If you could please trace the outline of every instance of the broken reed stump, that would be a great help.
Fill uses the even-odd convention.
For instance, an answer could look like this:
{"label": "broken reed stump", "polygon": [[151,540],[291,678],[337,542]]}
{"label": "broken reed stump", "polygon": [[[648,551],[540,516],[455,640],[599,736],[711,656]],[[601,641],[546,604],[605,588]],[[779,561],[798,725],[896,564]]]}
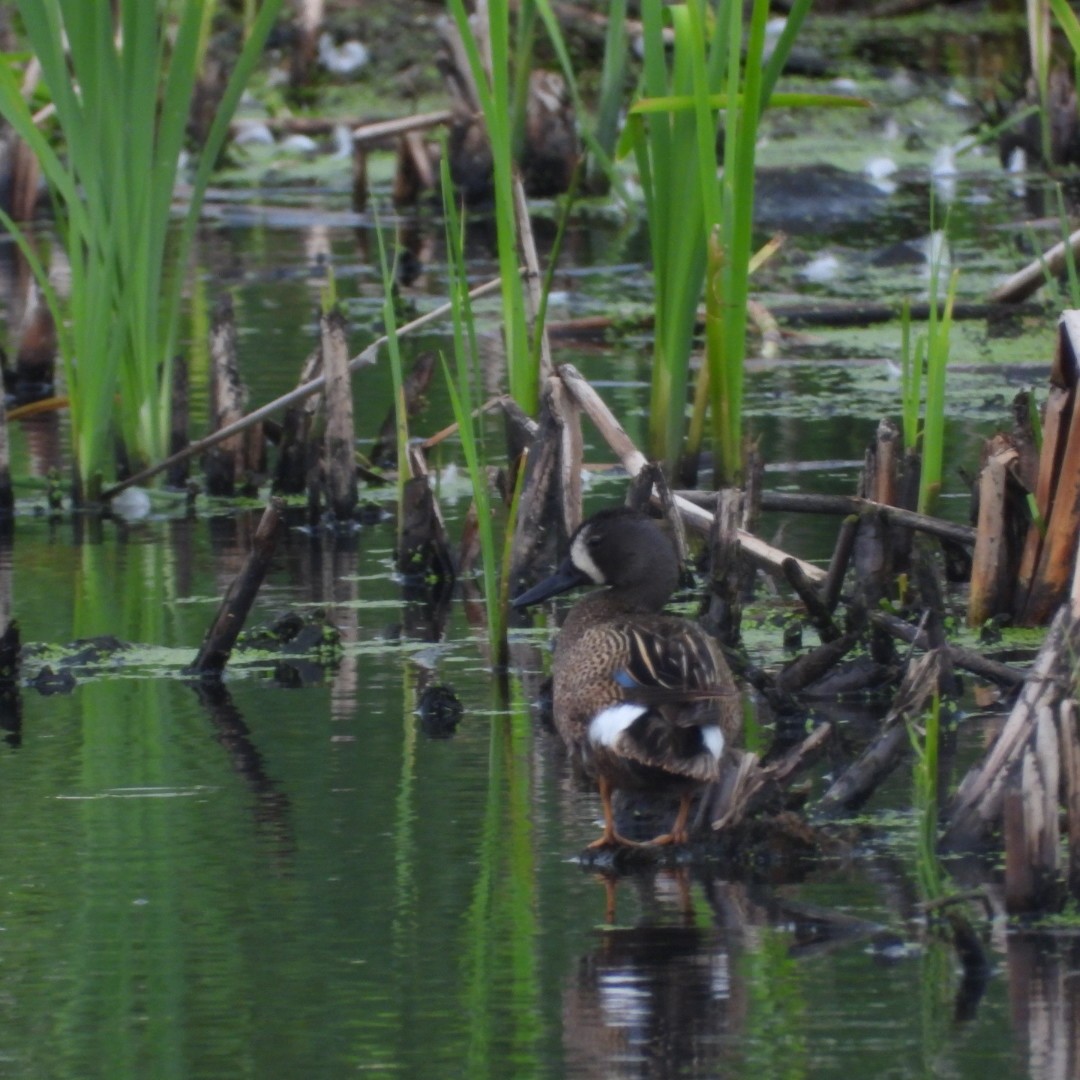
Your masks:
{"label": "broken reed stump", "polygon": [[[237,336],[232,299],[226,294],[218,303],[213,316],[210,337],[211,380],[210,395],[210,409],[215,430],[219,431],[238,423],[243,419],[249,394],[240,376],[237,349]],[[262,471],[264,450],[262,427],[260,423],[217,442],[204,456],[204,470],[208,495],[230,497],[238,492],[253,493],[253,476]],[[167,460],[173,464],[178,456],[174,454]]]}
{"label": "broken reed stump", "polygon": [[454,561],[446,529],[438,503],[431,488],[427,466],[422,450],[418,447],[410,447],[409,466],[413,475],[405,482],[402,493],[396,562],[399,573],[410,582],[432,584],[439,582],[452,583],[455,578]]}
{"label": "broken reed stump", "polygon": [[271,499],[263,514],[253,539],[252,548],[243,566],[226,591],[218,611],[188,672],[203,677],[220,677],[268,570],[282,529],[284,504],[280,498]]}
{"label": "broken reed stump", "polygon": [[1080,897],[1080,743],[1077,702],[1080,671],[1080,565],[1073,572],[1071,597],[1059,610],[1004,727],[984,759],[968,772],[946,811],[947,826],[940,844],[947,851],[977,850],[985,845],[994,830],[1002,826],[1006,851],[1006,900],[1011,913],[1051,910],[1059,903],[1062,891],[1059,858],[1063,806],[1069,847],[1068,885],[1073,897]]}
{"label": "broken reed stump", "polygon": [[359,498],[356,462],[352,391],[349,370],[349,354],[343,313],[336,307],[321,318],[321,345],[323,368],[326,378],[325,478],[328,510],[339,523],[351,520]]}
{"label": "broken reed stump", "polygon": [[1035,492],[1035,502],[1045,530],[1045,535],[1037,522],[1030,526],[1021,562],[1016,604],[1017,619],[1021,625],[1043,625],[1065,597],[1075,557],[1075,539],[1080,531],[1080,407],[1077,402],[1080,371],[1080,310],[1063,312],[1050,379],[1051,386],[1043,423],[1043,444]]}
{"label": "broken reed stump", "polygon": [[[581,498],[582,440],[579,408],[557,376],[550,376],[544,381],[538,422],[525,456],[518,513],[511,550],[511,593],[533,584],[552,570],[569,537],[582,519]],[[517,426],[507,428],[517,442]]]}
{"label": "broken reed stump", "polygon": [[1009,437],[999,433],[989,441],[978,482],[978,516],[970,582],[967,621],[969,626],[978,627],[995,615],[1012,611],[1022,540],[1016,529],[1017,513],[1027,516],[1026,504],[1021,494],[1019,508],[1016,502],[1017,492],[1010,499],[1010,476],[1019,461],[1019,454]]}

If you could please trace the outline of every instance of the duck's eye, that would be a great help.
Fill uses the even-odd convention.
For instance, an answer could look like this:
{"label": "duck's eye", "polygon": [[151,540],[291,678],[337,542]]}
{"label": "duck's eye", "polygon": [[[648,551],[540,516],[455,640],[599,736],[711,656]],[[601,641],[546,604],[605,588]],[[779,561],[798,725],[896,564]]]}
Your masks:
{"label": "duck's eye", "polygon": [[602,537],[597,534],[591,534],[586,537],[586,544],[590,547],[597,547],[602,541]]}

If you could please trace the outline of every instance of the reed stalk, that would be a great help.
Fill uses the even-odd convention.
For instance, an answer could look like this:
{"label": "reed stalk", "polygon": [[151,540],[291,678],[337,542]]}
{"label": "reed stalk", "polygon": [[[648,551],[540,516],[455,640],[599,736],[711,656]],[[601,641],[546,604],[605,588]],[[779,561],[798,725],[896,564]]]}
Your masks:
{"label": "reed stalk", "polygon": [[490,48],[491,70],[483,61],[479,42],[473,32],[462,0],[449,0],[449,6],[462,39],[479,96],[492,151],[497,246],[503,304],[503,333],[510,393],[518,404],[529,413],[536,412],[539,391],[539,370],[529,345],[524,294],[518,269],[517,238],[513,193],[513,98],[510,71],[509,6],[507,0],[490,0],[487,6],[486,43]]}
{"label": "reed stalk", "polygon": [[[656,300],[654,357],[650,412],[649,453],[674,467],[683,442],[693,327],[703,285],[706,293],[706,386],[699,383],[691,432],[695,440],[704,429],[704,401],[709,400],[720,479],[735,480],[742,472],[742,381],[746,347],[746,306],[751,257],[755,157],[760,116],[768,103],[798,107],[866,105],[862,100],[822,95],[774,94],[776,81],[809,7],[809,0],[797,0],[769,61],[763,57],[768,0],[754,0],[749,18],[746,57],[742,58],[743,4],[725,0],[713,11],[701,0],[667,6],[656,0],[644,0],[642,11],[645,49],[641,99],[633,106],[621,148],[635,153],[648,218]],[[722,179],[717,177],[718,112],[723,114],[724,164]],[[670,62],[664,38],[665,18],[670,21],[675,40]]]}
{"label": "reed stalk", "polygon": [[490,496],[480,428],[480,415],[476,407],[482,396],[475,390],[479,380],[477,339],[467,280],[463,246],[463,220],[455,202],[445,154],[441,165],[443,199],[449,259],[449,278],[453,335],[453,371],[443,356],[443,366],[452,407],[472,485],[478,525],[485,603],[495,668],[505,667],[507,653],[505,601],[501,596],[498,581],[498,550],[495,540]]}
{"label": "reed stalk", "polygon": [[71,268],[69,296],[61,297],[53,287],[31,239],[4,214],[0,218],[26,256],[54,315],[71,406],[77,492],[95,501],[117,436],[131,468],[162,457],[168,442],[171,377],[182,291],[193,235],[213,165],[228,132],[228,123],[283,1],[265,0],[253,21],[199,159],[182,225],[174,234],[169,224],[189,108],[215,5],[212,0],[177,0],[169,5],[123,0],[114,21],[113,5],[82,0],[16,0],[28,43],[40,63],[65,148],[62,156],[36,126],[9,65],[0,65],[0,112],[36,154],[57,206],[57,224]]}

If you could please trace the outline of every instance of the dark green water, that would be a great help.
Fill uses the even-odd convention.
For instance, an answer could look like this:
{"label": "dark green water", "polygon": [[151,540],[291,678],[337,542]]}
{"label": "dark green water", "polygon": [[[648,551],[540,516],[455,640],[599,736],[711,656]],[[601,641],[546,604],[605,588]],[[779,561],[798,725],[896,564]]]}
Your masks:
{"label": "dark green water", "polygon": [[[175,673],[196,647],[249,542],[254,514],[200,505],[192,522],[164,501],[144,523],[47,522],[25,488],[13,546],[0,550],[0,591],[29,641],[55,644],[106,633],[144,646],[120,667],[83,674],[73,692],[46,696],[26,686],[0,723],[0,1076],[31,1080],[148,1077],[785,1077],[1068,1077],[1075,1063],[1078,954],[1074,939],[994,929],[987,945],[994,970],[980,998],[963,984],[953,949],[927,934],[916,909],[912,822],[891,808],[910,806],[910,777],[900,770],[843,856],[739,876],[711,863],[621,877],[611,924],[605,883],[575,861],[596,830],[597,800],[572,784],[557,743],[532,712],[546,634],[518,631],[508,706],[496,697],[475,612],[455,596],[444,633],[430,634],[424,605],[407,602],[392,573],[393,524],[367,525],[345,544],[291,530],[251,617],[258,624],[287,607],[322,608],[345,637],[344,657],[314,686],[279,688],[268,664],[236,667],[219,696],[202,693]],[[369,340],[381,300],[370,218],[349,227],[319,223],[319,211],[343,208],[341,191],[304,197],[307,226],[252,196],[201,236],[196,313],[227,288],[237,302],[242,367],[257,404],[291,387],[310,343],[322,279],[317,258],[328,254],[353,325],[354,353]],[[847,492],[879,417],[898,414],[897,325],[859,330],[811,330],[785,340],[784,361],[751,365],[747,378],[747,420],[769,465],[769,488]],[[929,231],[928,153],[903,152],[897,192],[865,217],[796,234],[757,283],[766,302],[806,294],[845,300],[925,292],[922,264],[873,270],[876,252]],[[982,436],[1005,424],[1014,390],[1043,380],[1053,341],[1052,314],[1007,338],[979,323],[957,327],[950,378],[948,512],[963,519],[968,505],[956,466],[976,467]],[[618,213],[586,211],[571,230],[552,317],[640,313],[651,297],[641,230]],[[952,243],[962,299],[975,299],[1016,257],[1022,196],[984,160],[954,182]],[[640,446],[647,423],[648,345],[641,333],[560,350],[593,380]],[[415,712],[425,687],[451,684],[465,710],[454,739],[429,739]],[[438,222],[425,222],[403,243],[424,246],[428,273],[407,296],[423,311],[442,301],[445,275]],[[64,434],[40,422],[13,431],[19,475],[44,475]],[[827,558],[836,522],[768,519],[790,551]],[[357,376],[358,429],[371,435],[390,405],[389,374],[382,367]],[[453,537],[468,503],[467,487],[447,473],[440,481]],[[847,152],[875,153],[881,114],[842,133]],[[477,281],[492,276],[491,246],[478,228],[469,257]],[[839,278],[810,284],[804,267],[825,251],[843,266]],[[766,166],[800,157],[782,129],[761,150]],[[451,415],[437,390],[417,430],[437,431]],[[199,315],[192,319],[193,387],[205,386]],[[589,505],[622,499],[622,482],[592,481]],[[406,345],[406,359],[444,341],[433,333]],[[903,125],[919,124],[918,105],[895,106]],[[487,366],[488,393],[502,389],[496,356]],[[587,431],[590,463],[611,459]],[[833,128],[823,118],[811,134],[825,145]],[[968,756],[987,733],[973,721]]]}

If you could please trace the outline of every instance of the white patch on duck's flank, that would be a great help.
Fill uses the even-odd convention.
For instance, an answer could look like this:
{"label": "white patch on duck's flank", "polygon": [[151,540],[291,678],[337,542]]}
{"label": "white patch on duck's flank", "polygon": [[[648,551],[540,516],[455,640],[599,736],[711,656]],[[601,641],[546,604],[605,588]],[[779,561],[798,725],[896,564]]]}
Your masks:
{"label": "white patch on duck's flank", "polygon": [[586,541],[587,531],[581,531],[572,543],[570,554],[571,561],[576,568],[587,575],[596,584],[605,584],[604,576],[597,566],[590,553]]}
{"label": "white patch on duck's flank", "polygon": [[719,727],[713,726],[701,727],[702,739],[708,749],[718,761],[721,757],[725,743],[724,737]]}
{"label": "white patch on duck's flank", "polygon": [[630,725],[647,711],[647,707],[639,704],[624,703],[607,708],[597,714],[590,722],[588,732],[591,741],[612,748],[619,737]]}

